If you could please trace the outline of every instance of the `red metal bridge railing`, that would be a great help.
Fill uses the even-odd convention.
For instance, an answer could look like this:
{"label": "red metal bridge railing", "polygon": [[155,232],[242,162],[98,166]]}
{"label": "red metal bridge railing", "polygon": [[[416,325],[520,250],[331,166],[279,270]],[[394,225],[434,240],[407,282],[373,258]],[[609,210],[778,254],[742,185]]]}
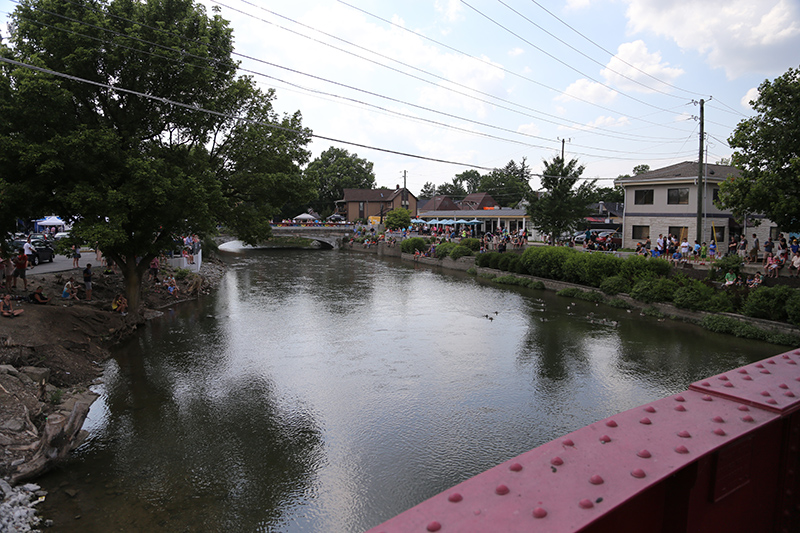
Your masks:
{"label": "red metal bridge railing", "polygon": [[463,482],[370,530],[370,532],[576,532],[800,532],[800,480],[797,476],[800,440],[800,350],[795,350],[696,382],[686,391],[609,417],[545,444]]}

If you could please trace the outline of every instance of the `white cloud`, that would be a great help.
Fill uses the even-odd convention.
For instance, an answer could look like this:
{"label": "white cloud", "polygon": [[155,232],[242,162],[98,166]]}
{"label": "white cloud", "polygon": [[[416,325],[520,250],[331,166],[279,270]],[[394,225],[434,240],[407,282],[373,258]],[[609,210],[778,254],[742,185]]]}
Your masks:
{"label": "white cloud", "polygon": [[583,125],[578,125],[569,127],[561,126],[557,129],[562,130],[570,130],[589,131],[598,128],[610,129],[611,128],[617,128],[630,125],[630,120],[626,117],[618,117],[616,118],[608,116],[599,116],[594,120]]}
{"label": "white cloud", "polygon": [[517,129],[518,132],[523,133],[529,135],[540,135],[540,129],[535,123],[531,122],[531,123],[520,125]]}
{"label": "white cloud", "polygon": [[566,6],[568,10],[577,10],[586,8],[590,6],[592,0],[567,0],[567,6]]}
{"label": "white cloud", "polygon": [[555,98],[556,101],[568,102],[574,99],[579,99],[593,103],[608,103],[615,99],[618,93],[598,83],[582,78],[568,86],[564,93]]}
{"label": "white cloud", "polygon": [[654,80],[654,78],[671,84],[684,73],[683,69],[671,67],[666,62],[662,62],[662,58],[659,52],[650,53],[643,40],[620,44],[618,52],[601,72],[606,81],[625,91],[654,92],[654,89],[666,91],[670,88]]}
{"label": "white cloud", "polygon": [[516,47],[510,50],[509,49],[508,55],[512,57],[515,57],[520,55],[524,53],[524,49],[517,47]]}
{"label": "white cloud", "polygon": [[742,106],[748,109],[753,109],[749,102],[756,100],[759,95],[758,87],[753,87],[747,91],[747,92],[742,98],[740,102]]}
{"label": "white cloud", "polygon": [[449,22],[456,22],[462,18],[462,6],[460,0],[436,0],[434,6],[437,12],[443,15],[444,19]]}
{"label": "white cloud", "polygon": [[800,7],[795,0],[705,0],[701,2],[694,0],[626,0],[628,4],[627,14],[629,29],[633,32],[654,33],[673,40],[683,49],[696,51],[707,56],[707,61],[713,68],[724,68],[729,80],[748,72],[756,72],[770,74],[780,73],[797,64],[797,51],[800,47]]}

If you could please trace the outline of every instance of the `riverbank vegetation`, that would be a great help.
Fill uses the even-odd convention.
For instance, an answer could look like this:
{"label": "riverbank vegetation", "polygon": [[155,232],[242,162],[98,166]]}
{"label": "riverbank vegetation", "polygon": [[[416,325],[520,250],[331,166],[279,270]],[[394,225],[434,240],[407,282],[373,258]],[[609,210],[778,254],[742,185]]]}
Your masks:
{"label": "riverbank vegetation", "polygon": [[707,277],[702,280],[690,278],[683,273],[674,271],[667,260],[633,256],[622,258],[600,253],[584,253],[565,247],[531,247],[521,255],[493,252],[481,254],[476,257],[476,266],[506,271],[510,275],[493,277],[493,282],[531,287],[528,283],[511,281],[515,274],[528,275],[586,286],[590,289],[568,288],[559,291],[559,295],[595,302],[601,302],[620,308],[631,308],[631,304],[618,295],[625,295],[644,304],[667,303],[684,310],[714,313],[699,320],[699,324],[709,330],[786,345],[800,345],[800,337],[768,330],[718,313],[734,313],[754,318],[800,325],[800,291],[784,285],[764,286],[753,288],[742,286],[725,287],[717,280],[723,272],[734,268],[738,258],[725,259],[718,268],[709,270]]}

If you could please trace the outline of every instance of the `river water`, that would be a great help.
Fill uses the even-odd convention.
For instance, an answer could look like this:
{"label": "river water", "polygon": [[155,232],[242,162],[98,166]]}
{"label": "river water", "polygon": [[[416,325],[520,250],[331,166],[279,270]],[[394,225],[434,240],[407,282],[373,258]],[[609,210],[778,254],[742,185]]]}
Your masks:
{"label": "river water", "polygon": [[93,405],[86,426],[91,436],[66,465],[38,481],[50,492],[41,510],[63,532],[215,531],[356,532],[364,530],[492,466],[593,421],[685,389],[692,381],[782,352],[781,347],[706,332],[693,326],[560,297],[551,292],[497,287],[474,277],[346,251],[253,251],[228,256],[229,269],[215,295],[168,310],[163,319],[152,321],[116,352],[107,366],[102,397]]}

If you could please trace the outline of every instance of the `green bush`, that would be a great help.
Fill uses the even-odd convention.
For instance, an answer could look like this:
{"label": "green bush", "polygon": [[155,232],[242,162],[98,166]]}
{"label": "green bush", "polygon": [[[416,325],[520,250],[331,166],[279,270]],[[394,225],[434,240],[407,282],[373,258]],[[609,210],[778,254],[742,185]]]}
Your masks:
{"label": "green bush", "polygon": [[785,322],[788,318],[786,306],[787,302],[796,291],[785,285],[776,285],[772,287],[761,286],[751,291],[742,305],[742,314],[756,318],[761,318],[776,321],[781,321]]}
{"label": "green bush", "polygon": [[607,305],[617,308],[626,309],[632,309],[634,306],[629,303],[625,300],[621,298],[612,298],[606,301]]}
{"label": "green bush", "polygon": [[479,277],[490,280],[492,280],[494,279],[498,276],[494,273],[478,273]]}
{"label": "green bush", "polygon": [[590,286],[599,287],[605,278],[619,274],[621,265],[624,261],[622,259],[610,254],[596,252],[580,254],[581,261],[577,262],[570,260],[571,265],[577,266],[577,271],[569,275],[577,275],[577,281],[582,284]]}
{"label": "green bush", "polygon": [[800,291],[795,290],[793,294],[789,298],[786,303],[786,307],[787,317],[789,322],[796,325],[800,325]]}
{"label": "green bush", "polygon": [[568,297],[598,303],[603,302],[605,299],[602,293],[595,291],[586,291],[573,287],[563,289],[557,292],[558,296]]}
{"label": "green bush", "polygon": [[714,262],[708,272],[708,278],[714,280],[720,280],[724,279],[726,273],[731,269],[736,276],[739,276],[742,264],[742,258],[737,255],[729,255],[731,256],[724,257]]}
{"label": "green bush", "polygon": [[663,318],[667,316],[657,308],[653,306],[648,307],[643,309],[641,313],[647,316],[658,318]]}
{"label": "green bush", "polygon": [[770,343],[775,344],[796,347],[800,344],[800,337],[794,335],[777,332],[767,332],[766,335],[765,340]]}
{"label": "green bush", "polygon": [[423,238],[417,237],[414,237],[403,240],[400,245],[402,253],[412,254],[416,251],[425,252],[428,248],[428,246]]}
{"label": "green bush", "polygon": [[546,288],[544,283],[542,281],[538,280],[533,280],[529,279],[528,282],[528,287],[532,289],[543,290]]}
{"label": "green bush", "polygon": [[484,268],[485,267],[489,267],[491,259],[493,254],[498,254],[498,252],[488,252],[477,255],[475,260],[476,266]]}
{"label": "green bush", "polygon": [[471,256],[473,251],[469,248],[460,244],[456,245],[450,252],[450,257],[455,260],[465,256]]}
{"label": "green bush", "polygon": [[608,276],[601,282],[599,287],[601,291],[609,295],[614,295],[620,293],[629,293],[631,289],[631,283],[626,279],[621,276]]}
{"label": "green bush", "polygon": [[521,259],[528,273],[535,276],[557,280],[565,280],[564,270],[564,266],[569,258],[576,254],[583,253],[567,247],[534,246],[525,250],[521,257]]}
{"label": "green bush", "polygon": [[466,273],[472,275],[476,275],[477,273],[477,268],[474,266],[467,269]]}
{"label": "green bush", "polygon": [[634,283],[642,279],[650,279],[656,277],[665,277],[669,275],[670,271],[670,265],[667,260],[658,258],[646,258],[642,256],[633,255],[622,261],[620,265],[619,275]]}
{"label": "green bush", "polygon": [[450,256],[450,254],[458,245],[453,242],[443,242],[436,245],[435,250],[435,257],[440,260]]}
{"label": "green bush", "polygon": [[511,275],[494,277],[494,282],[500,284],[512,285],[530,288],[533,289],[544,289],[545,287],[543,282],[535,280],[532,280]]}
{"label": "green bush", "polygon": [[642,279],[635,283],[630,294],[633,298],[646,303],[659,302],[667,302],[672,301],[673,296],[679,287],[676,282],[666,278],[658,278],[656,279]]}
{"label": "green bush", "polygon": [[511,269],[509,266],[510,264],[516,256],[514,254],[504,253],[499,257],[497,268],[503,271],[510,271]]}
{"label": "green bush", "polygon": [[706,308],[709,302],[714,296],[717,291],[713,287],[709,287],[698,281],[693,281],[677,289],[673,297],[673,301],[676,306],[680,308],[696,311],[703,310],[711,310]]}
{"label": "green bush", "polygon": [[191,272],[191,270],[183,268],[177,268],[175,272],[174,276],[176,280],[182,280],[186,278]]}
{"label": "green bush", "polygon": [[466,238],[461,240],[459,244],[468,247],[471,251],[475,252],[479,251],[481,246],[481,240],[476,238]]}
{"label": "green bush", "polygon": [[503,257],[505,257],[504,253],[497,252],[493,252],[489,259],[488,267],[495,269],[500,269],[500,262]]}

